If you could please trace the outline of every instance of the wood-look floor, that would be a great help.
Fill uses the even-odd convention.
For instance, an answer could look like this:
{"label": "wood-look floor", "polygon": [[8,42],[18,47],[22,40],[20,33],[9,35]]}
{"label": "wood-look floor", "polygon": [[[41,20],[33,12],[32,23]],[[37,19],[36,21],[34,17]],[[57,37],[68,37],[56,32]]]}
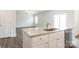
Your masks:
{"label": "wood-look floor", "polygon": [[23,46],[23,42],[15,37],[10,37],[6,38],[1,38],[0,41],[0,48],[22,48]]}

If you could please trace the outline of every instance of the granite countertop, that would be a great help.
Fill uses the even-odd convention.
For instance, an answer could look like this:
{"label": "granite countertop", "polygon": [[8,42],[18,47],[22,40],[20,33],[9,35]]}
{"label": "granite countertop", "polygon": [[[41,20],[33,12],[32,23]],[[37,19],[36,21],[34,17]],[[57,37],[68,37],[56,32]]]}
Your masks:
{"label": "granite countertop", "polygon": [[52,31],[44,31],[45,27],[35,27],[33,28],[27,28],[21,29],[21,30],[31,37],[34,37],[47,34],[53,33],[66,30],[66,29],[59,30],[59,29]]}

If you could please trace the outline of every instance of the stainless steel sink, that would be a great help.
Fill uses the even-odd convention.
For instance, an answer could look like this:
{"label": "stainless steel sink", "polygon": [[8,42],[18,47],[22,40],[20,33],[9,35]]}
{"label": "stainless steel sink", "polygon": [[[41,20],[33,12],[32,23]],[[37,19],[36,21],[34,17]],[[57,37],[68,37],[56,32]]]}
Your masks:
{"label": "stainless steel sink", "polygon": [[44,31],[53,31],[58,29],[55,28],[47,28],[49,29],[44,29]]}

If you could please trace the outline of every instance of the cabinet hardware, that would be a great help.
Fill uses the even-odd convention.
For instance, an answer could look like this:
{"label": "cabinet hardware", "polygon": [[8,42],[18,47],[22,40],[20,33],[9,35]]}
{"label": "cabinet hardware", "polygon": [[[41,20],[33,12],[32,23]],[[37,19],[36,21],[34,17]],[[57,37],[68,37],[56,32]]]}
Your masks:
{"label": "cabinet hardware", "polygon": [[61,39],[56,39],[59,40]]}
{"label": "cabinet hardware", "polygon": [[42,40],[42,38],[39,39]]}
{"label": "cabinet hardware", "polygon": [[48,44],[48,42],[44,42],[47,44]]}

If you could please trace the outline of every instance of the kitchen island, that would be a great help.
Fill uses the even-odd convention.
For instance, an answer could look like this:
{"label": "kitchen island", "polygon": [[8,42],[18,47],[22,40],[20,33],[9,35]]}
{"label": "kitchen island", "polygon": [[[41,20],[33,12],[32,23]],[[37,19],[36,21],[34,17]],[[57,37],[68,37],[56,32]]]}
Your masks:
{"label": "kitchen island", "polygon": [[64,48],[65,46],[65,30],[61,30],[57,29],[52,31],[47,31],[43,30],[46,28],[44,27],[36,27],[32,28],[25,28],[18,31],[17,34],[18,36],[16,37],[20,37],[18,38],[23,40],[23,48]]}

